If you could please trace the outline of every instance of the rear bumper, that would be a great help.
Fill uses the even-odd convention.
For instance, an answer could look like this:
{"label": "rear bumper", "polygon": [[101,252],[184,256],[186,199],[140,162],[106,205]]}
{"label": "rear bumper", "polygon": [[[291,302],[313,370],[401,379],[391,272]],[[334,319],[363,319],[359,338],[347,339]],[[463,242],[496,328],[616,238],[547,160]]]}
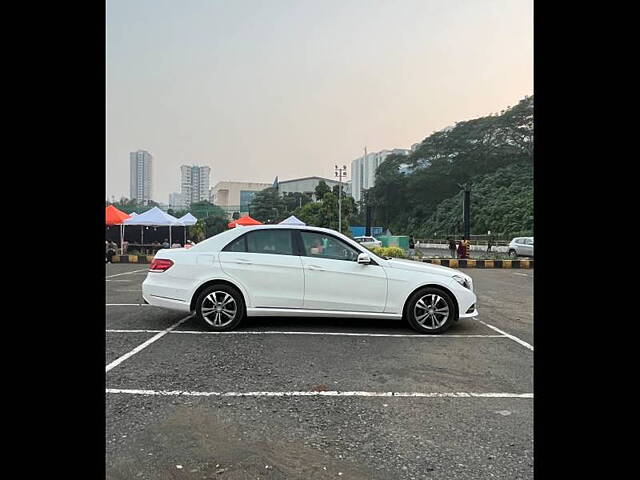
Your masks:
{"label": "rear bumper", "polygon": [[150,305],[179,311],[190,312],[190,303],[175,299],[165,298],[143,293],[144,302]]}

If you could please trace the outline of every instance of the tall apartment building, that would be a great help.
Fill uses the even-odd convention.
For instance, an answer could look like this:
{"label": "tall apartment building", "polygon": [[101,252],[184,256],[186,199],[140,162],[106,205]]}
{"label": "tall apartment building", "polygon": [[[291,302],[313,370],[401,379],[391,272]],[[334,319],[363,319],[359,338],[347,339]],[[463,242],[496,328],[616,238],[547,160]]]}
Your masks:
{"label": "tall apartment building", "polygon": [[183,165],[181,168],[181,192],[182,200],[186,205],[205,200],[209,201],[210,167],[206,166],[191,166]]}
{"label": "tall apartment building", "polygon": [[351,166],[351,195],[357,203],[362,199],[362,191],[374,187],[375,181],[375,173],[378,166],[391,154],[402,155],[409,155],[412,150],[402,149],[395,149],[391,150],[383,150],[379,152],[373,152],[352,161]]}
{"label": "tall apartment building", "polygon": [[130,152],[130,198],[135,199],[144,204],[148,203],[152,198],[153,193],[152,186],[152,168],[153,156],[148,152],[143,150],[139,150],[135,152]]}

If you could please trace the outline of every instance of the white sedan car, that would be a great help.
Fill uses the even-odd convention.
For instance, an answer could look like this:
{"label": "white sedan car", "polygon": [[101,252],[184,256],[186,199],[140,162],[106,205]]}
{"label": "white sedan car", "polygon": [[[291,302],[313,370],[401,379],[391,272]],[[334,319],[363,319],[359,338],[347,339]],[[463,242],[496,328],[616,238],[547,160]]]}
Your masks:
{"label": "white sedan car", "polygon": [[360,244],[366,247],[371,247],[382,246],[382,242],[378,240],[373,237],[361,236],[357,237],[354,237],[354,240]]}
{"label": "white sedan car", "polygon": [[232,229],[214,236],[188,249],[160,249],[154,258],[142,287],[143,299],[151,305],[195,313],[198,319],[215,331],[226,331],[237,327],[245,316],[341,317],[345,318],[404,319],[420,333],[442,333],[459,319],[477,316],[476,301],[471,278],[463,273],[446,267],[406,260],[381,258],[339,232],[318,227],[283,225],[261,225]]}

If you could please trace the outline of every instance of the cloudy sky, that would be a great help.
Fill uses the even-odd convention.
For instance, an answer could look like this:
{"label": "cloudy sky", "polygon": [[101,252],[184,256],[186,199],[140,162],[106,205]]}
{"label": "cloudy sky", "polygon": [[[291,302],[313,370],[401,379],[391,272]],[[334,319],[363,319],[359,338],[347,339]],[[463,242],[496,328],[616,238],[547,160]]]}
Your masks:
{"label": "cloudy sky", "polygon": [[154,200],[167,204],[169,193],[179,190],[181,164],[209,165],[212,170],[211,185],[223,180],[265,182],[315,175],[332,177],[334,164],[348,164],[363,153],[365,144],[369,152],[385,149],[406,148],[454,122],[497,112],[533,93],[533,0],[107,0],[107,196],[129,196],[129,151],[148,150],[154,157]]}

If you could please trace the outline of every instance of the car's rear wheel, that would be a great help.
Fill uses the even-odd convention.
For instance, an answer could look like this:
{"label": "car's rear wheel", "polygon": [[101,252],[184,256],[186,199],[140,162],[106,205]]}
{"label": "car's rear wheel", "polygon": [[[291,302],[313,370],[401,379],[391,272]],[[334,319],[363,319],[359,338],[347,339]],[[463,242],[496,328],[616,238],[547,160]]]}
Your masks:
{"label": "car's rear wheel", "polygon": [[513,260],[513,258],[517,258],[518,255],[517,254],[516,250],[511,249],[510,251],[509,249],[509,255]]}
{"label": "car's rear wheel", "polygon": [[234,329],[242,320],[245,314],[245,307],[241,294],[234,288],[228,285],[221,284],[208,286],[200,294],[195,304],[196,317],[201,321],[211,330],[216,331],[226,331]]}
{"label": "car's rear wheel", "polygon": [[457,306],[450,294],[438,288],[428,287],[420,290],[411,296],[408,303],[405,311],[406,319],[413,329],[421,333],[430,334],[437,334],[448,330],[458,317]]}

